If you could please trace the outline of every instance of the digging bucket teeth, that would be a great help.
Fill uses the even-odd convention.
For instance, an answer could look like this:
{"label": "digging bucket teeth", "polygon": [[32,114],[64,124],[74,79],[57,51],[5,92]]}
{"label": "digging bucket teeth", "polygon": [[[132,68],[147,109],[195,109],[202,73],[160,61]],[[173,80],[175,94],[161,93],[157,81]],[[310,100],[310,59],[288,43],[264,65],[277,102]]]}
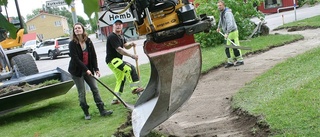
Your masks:
{"label": "digging bucket teeth", "polygon": [[182,38],[171,40],[165,42],[157,43],[151,40],[147,40],[144,45],[144,50],[150,60],[151,70],[151,76],[148,85],[138,99],[132,112],[132,123],[134,135],[137,137],[145,136],[154,128],[162,123],[175,113],[177,109],[181,107],[192,95],[197,84],[201,73],[201,61],[202,63],[200,45],[194,41],[194,36],[184,34]]}

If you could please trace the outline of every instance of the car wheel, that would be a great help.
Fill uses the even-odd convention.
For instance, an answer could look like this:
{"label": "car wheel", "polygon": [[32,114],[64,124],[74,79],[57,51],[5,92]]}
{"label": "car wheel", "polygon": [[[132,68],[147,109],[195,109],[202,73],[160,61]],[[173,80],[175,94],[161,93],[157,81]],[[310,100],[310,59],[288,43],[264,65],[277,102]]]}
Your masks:
{"label": "car wheel", "polygon": [[52,60],[57,58],[57,56],[53,51],[49,51],[49,55],[48,55],[50,58]]}
{"label": "car wheel", "polygon": [[39,60],[40,59],[39,55],[35,52],[33,52],[33,58],[34,56],[35,60]]}

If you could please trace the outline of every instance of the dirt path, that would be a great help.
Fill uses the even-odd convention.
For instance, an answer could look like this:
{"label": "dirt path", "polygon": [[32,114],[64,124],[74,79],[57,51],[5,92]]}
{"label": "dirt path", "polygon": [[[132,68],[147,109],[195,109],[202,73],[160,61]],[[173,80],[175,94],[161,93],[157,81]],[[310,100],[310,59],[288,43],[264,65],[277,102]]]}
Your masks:
{"label": "dirt path", "polygon": [[[255,55],[249,55],[244,58],[245,65],[228,69],[220,68],[213,70],[207,74],[202,76],[196,89],[190,100],[186,103],[169,119],[156,128],[158,130],[163,133],[181,137],[190,136],[213,137],[230,137],[251,136],[250,131],[256,122],[256,119],[252,117],[244,117],[233,114],[230,105],[232,96],[244,85],[274,66],[276,64],[283,61],[288,58],[295,56],[316,47],[320,47],[320,40],[319,42],[320,32],[319,34],[320,29],[312,29],[314,30],[309,30],[290,32],[283,30],[275,31],[270,33],[289,33],[302,34],[305,38],[299,41],[279,47],[275,48],[263,53]],[[267,136],[263,133],[256,136]]]}

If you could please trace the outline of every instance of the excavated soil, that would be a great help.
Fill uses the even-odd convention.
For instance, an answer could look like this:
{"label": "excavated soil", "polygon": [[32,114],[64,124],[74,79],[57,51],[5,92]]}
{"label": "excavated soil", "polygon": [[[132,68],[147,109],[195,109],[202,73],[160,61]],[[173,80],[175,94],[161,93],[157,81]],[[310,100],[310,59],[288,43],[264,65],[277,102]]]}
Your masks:
{"label": "excavated soil", "polygon": [[[270,132],[268,125],[262,123],[258,123],[259,117],[250,116],[245,111],[232,109],[231,104],[232,96],[247,83],[251,81],[277,64],[289,58],[305,52],[312,49],[320,46],[319,36],[320,38],[320,29],[295,28],[302,31],[277,30],[270,33],[289,34],[300,34],[304,36],[304,39],[278,47],[273,47],[266,51],[261,51],[246,55],[244,56],[245,65],[229,68],[219,67],[212,70],[206,74],[202,75],[196,88],[192,96],[175,114],[159,126],[154,130],[172,137],[178,136],[179,137],[249,137],[253,136],[262,137],[268,136]],[[123,133],[123,129],[130,125],[129,121],[122,126],[116,134],[122,136],[132,136],[132,131],[125,135]],[[294,30],[294,28],[289,30]]]}
{"label": "excavated soil", "polygon": [[250,54],[244,57],[245,65],[226,69],[222,67],[213,70],[201,77],[195,91],[190,99],[179,110],[179,111],[159,126],[156,130],[168,135],[184,137],[188,136],[199,137],[244,137],[257,136],[261,137],[268,136],[270,133],[268,126],[257,122],[260,118],[247,115],[246,112],[239,110],[233,110],[231,107],[232,96],[247,83],[279,63],[289,58],[305,52],[312,49],[320,46],[319,36],[320,37],[319,29],[315,29],[297,28],[304,31],[297,31],[277,30],[270,33],[289,34],[300,34],[304,36],[304,39],[288,44],[286,44],[280,47],[276,47],[262,53],[256,54]]}
{"label": "excavated soil", "polygon": [[46,81],[37,85],[33,84],[31,84],[31,85],[25,82],[22,82],[17,85],[11,85],[4,88],[0,89],[0,97],[2,97],[6,96],[11,95],[22,92],[27,91],[38,88],[43,87],[49,85],[56,84],[54,83],[59,83],[59,81],[57,80],[50,80]]}

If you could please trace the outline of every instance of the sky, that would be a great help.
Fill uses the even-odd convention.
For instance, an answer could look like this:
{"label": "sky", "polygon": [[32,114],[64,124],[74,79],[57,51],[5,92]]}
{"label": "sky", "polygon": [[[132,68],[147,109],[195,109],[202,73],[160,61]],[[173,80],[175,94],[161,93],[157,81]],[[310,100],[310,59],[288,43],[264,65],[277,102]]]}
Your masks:
{"label": "sky", "polygon": [[[26,19],[27,14],[32,14],[33,9],[42,8],[43,3],[44,4],[46,4],[46,1],[53,1],[51,0],[17,0],[18,2],[21,15],[25,17]],[[86,14],[84,12],[83,5],[81,1],[82,0],[75,0],[75,7],[76,13],[77,15],[82,17],[86,20],[88,20],[88,18]],[[9,17],[17,17],[17,13],[15,4],[14,0],[8,0],[7,10]],[[1,13],[6,14],[4,7],[2,7],[3,11],[3,12]],[[71,13],[71,8],[67,6],[69,10]]]}

